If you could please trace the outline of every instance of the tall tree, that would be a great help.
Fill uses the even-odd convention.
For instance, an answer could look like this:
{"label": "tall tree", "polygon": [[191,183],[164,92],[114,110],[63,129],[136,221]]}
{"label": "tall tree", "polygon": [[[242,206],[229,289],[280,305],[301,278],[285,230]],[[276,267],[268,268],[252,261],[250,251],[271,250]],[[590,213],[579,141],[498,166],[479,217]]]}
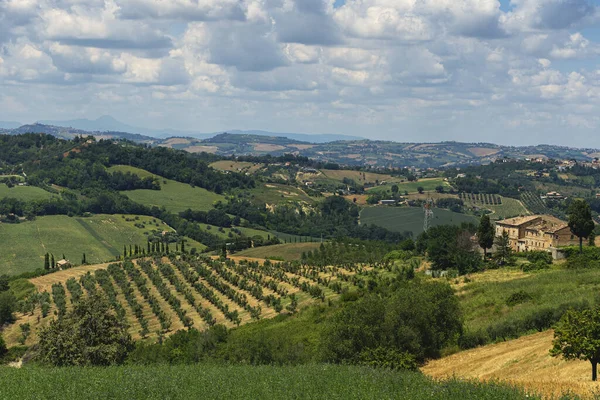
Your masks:
{"label": "tall tree", "polygon": [[54,256],[55,255],[51,254],[51,268],[54,269],[55,269],[56,265]]}
{"label": "tall tree", "polygon": [[594,230],[594,223],[592,219],[591,210],[588,203],[583,200],[574,200],[569,207],[568,212],[569,218],[568,225],[572,233],[579,238],[580,248],[580,253],[583,253],[583,238],[587,238]]}
{"label": "tall tree", "polygon": [[504,231],[501,236],[495,239],[495,243],[497,247],[496,251],[495,256],[499,263],[503,265],[503,264],[510,263],[512,256],[512,249],[510,245],[510,241],[508,233]]}
{"label": "tall tree", "polygon": [[600,308],[577,311],[573,310],[567,311],[555,328],[553,346],[549,353],[553,356],[561,356],[567,360],[577,359],[588,360],[592,366],[592,380],[597,381],[597,365],[600,360]]}
{"label": "tall tree", "polygon": [[480,246],[484,251],[484,259],[486,258],[488,249],[492,248],[494,241],[495,235],[494,228],[492,224],[488,215],[482,215],[479,226],[477,232],[478,242]]}
{"label": "tall tree", "polygon": [[85,265],[87,264],[86,255],[87,254],[83,253],[82,260],[82,264]]}
{"label": "tall tree", "polygon": [[44,268],[45,270],[49,270],[50,268],[50,257],[49,253],[46,253],[44,257]]}

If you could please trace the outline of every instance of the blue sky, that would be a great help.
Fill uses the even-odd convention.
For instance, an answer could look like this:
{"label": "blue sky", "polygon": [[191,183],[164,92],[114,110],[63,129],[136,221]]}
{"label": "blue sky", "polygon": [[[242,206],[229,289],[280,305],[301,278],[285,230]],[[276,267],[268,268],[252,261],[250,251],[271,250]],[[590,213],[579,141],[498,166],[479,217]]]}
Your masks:
{"label": "blue sky", "polygon": [[238,129],[258,129],[282,132],[335,133],[401,141],[480,141],[510,144],[549,143],[600,148],[600,114],[600,18],[598,1],[578,0],[334,0],[0,0],[0,121],[62,120],[110,115],[131,125],[208,132]]}

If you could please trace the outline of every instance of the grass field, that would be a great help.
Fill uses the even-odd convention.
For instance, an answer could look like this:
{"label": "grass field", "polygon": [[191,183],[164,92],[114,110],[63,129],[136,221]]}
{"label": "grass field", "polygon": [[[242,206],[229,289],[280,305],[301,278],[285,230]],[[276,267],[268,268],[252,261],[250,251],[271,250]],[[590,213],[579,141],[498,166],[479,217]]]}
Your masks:
{"label": "grass field", "polygon": [[319,248],[320,243],[292,243],[258,247],[244,250],[235,254],[238,256],[250,257],[257,258],[280,258],[287,261],[299,260],[303,252],[312,251]]}
{"label": "grass field", "polygon": [[304,191],[294,187],[272,183],[268,183],[251,190],[253,197],[253,201],[256,203],[264,203],[272,205],[276,205],[284,203],[302,201],[311,204],[315,202],[315,200],[307,195]]}
{"label": "grass field", "polygon": [[9,189],[6,184],[2,183],[0,185],[0,198],[15,198],[19,200],[26,201],[43,200],[51,198],[56,195],[37,187],[31,186],[15,186]]}
{"label": "grass field", "polygon": [[[524,321],[529,319],[541,310],[548,309],[552,310],[586,301],[593,305],[596,300],[596,295],[600,289],[600,271],[594,270],[565,270],[555,264],[554,269],[540,271],[533,273],[522,273],[519,268],[501,270],[506,276],[502,279],[498,279],[497,272],[491,271],[481,274],[476,274],[472,277],[491,275],[492,279],[475,280],[460,287],[457,292],[464,311],[466,328],[471,331],[483,330],[503,324],[515,325],[520,321]],[[530,300],[514,305],[507,305],[507,300],[512,293],[523,292],[530,296]]]}
{"label": "grass field", "polygon": [[[142,190],[125,191],[121,192],[134,201],[149,206],[165,207],[168,211],[175,212],[180,212],[190,208],[194,210],[207,211],[213,208],[213,204],[217,201],[224,200],[224,196],[214,193],[202,188],[189,186],[191,185],[159,177],[161,186],[160,191],[142,189]],[[147,171],[132,167],[126,166],[114,166],[109,168],[109,171],[132,172],[142,177],[149,176],[156,176]]]}
{"label": "grass field", "polygon": [[50,399],[69,400],[96,399],[100,396],[104,399],[256,399],[318,399],[345,400],[360,399],[463,400],[468,398],[493,400],[526,398],[525,391],[500,385],[462,382],[456,380],[435,381],[421,374],[412,372],[396,372],[382,369],[378,370],[364,367],[322,365],[308,365],[289,367],[263,366],[224,366],[206,365],[166,366],[131,366],[100,368],[27,368],[19,369],[0,367],[3,384],[0,388],[0,397],[7,399]]}
{"label": "grass field", "polygon": [[490,218],[494,220],[509,218],[517,216],[530,214],[521,201],[516,199],[494,195],[494,197],[500,197],[502,204],[496,205],[484,204],[479,201],[474,201],[466,197],[463,198],[466,207],[475,207],[488,209],[492,211]]}
{"label": "grass field", "polygon": [[[441,178],[424,178],[426,179],[421,179],[415,182],[410,182],[396,183],[399,188],[399,193],[402,194],[406,191],[410,194],[411,193],[417,193],[419,187],[422,187],[425,192],[434,192],[436,187],[441,186],[445,188],[450,188],[449,184]],[[366,190],[369,192],[384,192],[391,191],[392,184],[385,184],[387,185],[373,187]]]}
{"label": "grass field", "polygon": [[[383,227],[396,232],[404,232],[408,231],[412,232],[415,237],[423,231],[424,217],[424,213],[422,209],[417,207],[393,207],[378,206],[363,208],[360,215],[360,222],[365,225],[371,224]],[[434,217],[432,222],[432,226],[448,224],[460,224],[464,222],[471,222],[476,223],[477,221],[475,217],[446,210],[440,209],[434,209]]]}
{"label": "grass field", "polygon": [[432,361],[422,369],[425,374],[436,379],[444,379],[452,377],[463,379],[498,380],[524,387],[547,398],[559,399],[562,394],[569,392],[576,394],[584,398],[592,398],[600,392],[599,384],[591,381],[591,368],[589,362],[580,360],[565,361],[560,358],[553,358],[549,354],[554,333],[550,330],[544,332],[522,337],[517,339],[490,345],[462,352],[437,360]]}
{"label": "grass field", "polygon": [[223,171],[227,171],[247,173],[251,174],[263,168],[263,164],[259,164],[255,163],[238,161],[222,160],[210,164],[211,167],[217,170]]}
{"label": "grass field", "polygon": [[[135,244],[144,245],[147,241],[145,233],[154,230],[172,230],[160,220],[153,223],[153,218],[141,216],[135,221],[127,221],[119,215],[97,215],[89,218],[82,218],[62,216],[49,216],[39,217],[35,220],[16,224],[0,224],[0,274],[17,274],[43,268],[44,256],[46,252],[54,254],[56,261],[61,260],[63,253],[72,263],[79,264],[82,258],[82,254],[86,253],[88,263],[97,263],[112,260],[122,252],[123,244]],[[188,246],[204,250],[205,246],[189,240]],[[142,229],[133,225],[142,222],[146,227]],[[133,220],[133,215],[128,217]]]}
{"label": "grass field", "polygon": [[[402,177],[396,177],[386,174],[382,174],[349,170],[328,170],[324,169],[319,171],[323,174],[324,178],[330,179],[342,182],[344,178],[352,179],[358,184],[382,182],[382,181],[391,182],[396,182],[400,183],[400,181],[405,179]],[[316,177],[317,180],[322,177]]]}

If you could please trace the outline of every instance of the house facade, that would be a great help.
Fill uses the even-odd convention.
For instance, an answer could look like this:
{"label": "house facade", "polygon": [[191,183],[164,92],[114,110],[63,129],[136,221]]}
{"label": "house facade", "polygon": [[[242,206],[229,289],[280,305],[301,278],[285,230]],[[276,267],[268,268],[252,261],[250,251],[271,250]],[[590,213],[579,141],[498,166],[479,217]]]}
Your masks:
{"label": "house facade", "polygon": [[531,216],[519,217],[502,220],[496,222],[496,236],[501,236],[504,231],[508,233],[510,245],[513,250],[517,252],[532,251],[550,251],[554,248],[578,244],[578,238],[572,234],[566,222],[554,217],[547,215],[535,215]]}

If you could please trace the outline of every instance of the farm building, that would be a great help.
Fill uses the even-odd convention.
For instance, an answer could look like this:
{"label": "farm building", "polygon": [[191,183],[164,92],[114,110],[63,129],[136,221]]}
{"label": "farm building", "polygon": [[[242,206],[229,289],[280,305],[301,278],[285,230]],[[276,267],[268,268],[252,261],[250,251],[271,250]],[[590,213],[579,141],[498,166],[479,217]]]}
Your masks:
{"label": "farm building", "polygon": [[71,267],[71,262],[65,259],[62,259],[56,262],[56,264],[57,268],[63,270],[61,269],[66,269]]}
{"label": "farm building", "polygon": [[381,205],[396,205],[398,202],[398,200],[390,199],[388,200],[380,200],[379,203]]}
{"label": "farm building", "polygon": [[518,252],[529,251],[550,251],[554,248],[565,246],[578,244],[578,238],[572,234],[566,222],[554,217],[547,215],[534,215],[507,219],[496,222],[496,236],[501,236],[505,231],[509,234],[510,245],[513,250]]}

